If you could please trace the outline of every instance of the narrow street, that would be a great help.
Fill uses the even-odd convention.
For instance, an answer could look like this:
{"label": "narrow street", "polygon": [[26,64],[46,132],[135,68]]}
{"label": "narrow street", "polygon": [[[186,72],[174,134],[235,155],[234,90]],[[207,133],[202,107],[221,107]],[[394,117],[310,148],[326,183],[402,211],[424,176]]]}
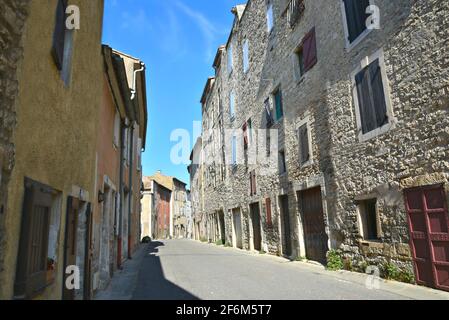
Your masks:
{"label": "narrow street", "polygon": [[116,274],[107,290],[96,295],[97,300],[111,299],[124,300],[130,299],[139,300],[194,300],[198,299],[205,300],[323,300],[334,299],[338,300],[421,299],[449,299],[449,294],[427,288],[380,280],[380,288],[371,290],[365,286],[366,275],[356,273],[327,271],[321,266],[304,262],[293,262],[277,257],[251,253],[231,248],[227,248],[188,240],[165,240],[163,241],[154,241],[141,247],[133,260],[127,261],[123,270]]}

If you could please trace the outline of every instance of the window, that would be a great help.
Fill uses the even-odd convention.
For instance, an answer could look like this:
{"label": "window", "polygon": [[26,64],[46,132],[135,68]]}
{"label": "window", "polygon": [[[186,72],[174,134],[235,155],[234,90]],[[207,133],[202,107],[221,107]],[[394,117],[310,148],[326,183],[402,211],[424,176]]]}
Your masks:
{"label": "window", "polygon": [[250,119],[249,118],[247,122],[248,134],[248,140],[249,144],[251,144],[253,140],[252,124],[252,120]]}
{"label": "window", "polygon": [[359,202],[359,211],[360,233],[364,240],[379,240],[379,232],[377,214],[377,199],[370,199],[368,200],[364,200]]}
{"label": "window", "polygon": [[370,0],[343,0],[344,8],[344,13],[346,17],[347,34],[349,43],[353,43],[365,30],[367,30],[366,22],[369,16],[366,12],[370,4]]}
{"label": "window", "polygon": [[362,134],[365,134],[382,127],[390,122],[387,111],[387,103],[382,76],[382,72],[378,58],[370,64],[355,75],[355,79],[357,95],[357,101]]}
{"label": "window", "polygon": [[271,32],[274,26],[273,6],[272,4],[273,3],[269,3],[267,7],[267,28],[269,33]]}
{"label": "window", "polygon": [[231,120],[233,120],[235,116],[235,100],[234,93],[235,92],[231,91],[229,100],[230,98],[229,104],[230,102],[230,114]]}
{"label": "window", "polygon": [[127,165],[129,165],[129,152],[130,148],[129,143],[129,129],[125,129],[124,147],[124,160]]}
{"label": "window", "polygon": [[227,55],[228,53],[228,73],[230,74],[232,72],[233,68],[233,46],[231,42],[229,45]]}
{"label": "window", "polygon": [[283,116],[283,108],[282,97],[282,93],[280,89],[278,89],[274,92],[273,97],[274,95],[274,99],[276,114],[276,119],[277,121],[281,119]]}
{"label": "window", "polygon": [[270,104],[270,100],[271,99],[267,98],[264,103],[265,111],[266,123],[266,127],[269,128],[273,125],[273,118],[271,112]]}
{"label": "window", "polygon": [[15,286],[15,296],[26,299],[31,299],[42,291],[54,278],[54,274],[49,277],[50,274],[55,272],[59,226],[57,219],[60,215],[59,211],[53,208],[57,192],[49,187],[33,181],[29,179],[25,179],[25,190],[23,206],[22,221]]}
{"label": "window", "polygon": [[252,196],[257,194],[256,179],[256,174],[255,170],[254,170],[250,172],[250,195]]}
{"label": "window", "polygon": [[281,174],[286,173],[286,168],[285,151],[283,150],[282,149],[279,153],[279,173]]}
{"label": "window", "polygon": [[67,0],[58,0],[57,8],[56,10],[56,14],[55,27],[53,35],[53,43],[52,52],[55,63],[59,71],[61,71],[63,67],[64,55],[64,49],[66,30],[65,21],[66,23],[66,18]]}
{"label": "window", "polygon": [[68,86],[70,81],[71,71],[72,48],[73,44],[73,30],[66,29],[66,18],[67,0],[58,0],[57,10],[56,8],[55,26],[53,36],[52,55],[57,68],[61,72],[61,76],[66,86]]}
{"label": "window", "polygon": [[266,212],[266,222],[268,226],[272,226],[272,215],[271,200],[270,198],[266,198],[265,200]]}
{"label": "window", "polygon": [[245,39],[243,46],[243,71],[246,73],[249,69],[249,43],[248,39]]}
{"label": "window", "polygon": [[236,135],[233,135],[232,140],[232,165],[237,165],[237,139]]}
{"label": "window", "polygon": [[115,113],[114,126],[113,139],[113,143],[116,148],[119,148],[120,134],[120,116],[118,112]]}
{"label": "window", "polygon": [[142,139],[138,137],[136,149],[137,163],[137,171],[141,171],[142,167]]}
{"label": "window", "polygon": [[245,122],[242,128],[243,134],[244,148],[247,149],[249,143],[248,134],[248,126],[246,122]]}
{"label": "window", "polygon": [[307,122],[300,127],[298,131],[299,137],[299,145],[300,149],[299,152],[300,160],[300,164],[303,165],[307,163],[311,158],[310,154],[309,139],[309,132]]}
{"label": "window", "polygon": [[289,23],[290,27],[294,27],[294,25],[298,22],[305,10],[305,0],[291,0],[288,7],[287,15],[287,19]]}
{"label": "window", "polygon": [[295,64],[294,68],[297,80],[299,79],[314,66],[317,62],[317,58],[316,37],[315,28],[313,28],[304,38],[301,43],[295,51]]}

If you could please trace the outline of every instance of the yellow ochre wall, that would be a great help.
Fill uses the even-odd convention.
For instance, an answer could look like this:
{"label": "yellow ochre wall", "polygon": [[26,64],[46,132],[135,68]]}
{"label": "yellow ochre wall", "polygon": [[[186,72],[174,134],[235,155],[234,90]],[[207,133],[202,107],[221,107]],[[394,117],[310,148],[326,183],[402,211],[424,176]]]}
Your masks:
{"label": "yellow ochre wall", "polygon": [[69,87],[65,87],[51,54],[57,0],[32,0],[28,19],[25,26],[23,35],[24,55],[18,69],[19,95],[16,103],[17,117],[17,124],[14,136],[14,142],[16,146],[16,162],[8,188],[9,196],[6,220],[6,250],[5,269],[0,276],[0,299],[11,299],[13,295],[16,265],[18,250],[24,189],[24,178],[27,177],[48,185],[62,193],[56,280],[38,299],[61,299],[63,272],[63,252],[67,198],[70,195],[76,196],[78,187],[86,191],[86,201],[91,202],[96,201],[95,187],[95,161],[96,135],[98,123],[98,112],[101,101],[103,88],[103,65],[101,53],[101,40],[104,0],[69,0],[69,4],[79,5],[81,17],[80,30],[76,30],[74,36],[71,78]]}

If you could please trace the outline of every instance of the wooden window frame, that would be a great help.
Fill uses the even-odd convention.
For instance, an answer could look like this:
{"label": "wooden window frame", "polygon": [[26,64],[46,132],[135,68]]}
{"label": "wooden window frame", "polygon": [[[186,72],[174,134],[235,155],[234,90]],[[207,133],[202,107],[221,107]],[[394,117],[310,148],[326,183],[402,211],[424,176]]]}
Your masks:
{"label": "wooden window frame", "polygon": [[[376,197],[367,197],[366,199],[362,199],[357,201],[358,220],[359,229],[359,233],[363,240],[367,242],[379,242],[382,236],[380,220],[378,200]],[[375,229],[375,237],[369,237],[369,230],[372,226],[368,215],[366,206],[368,202],[372,202],[375,201],[375,223],[374,227]]]}

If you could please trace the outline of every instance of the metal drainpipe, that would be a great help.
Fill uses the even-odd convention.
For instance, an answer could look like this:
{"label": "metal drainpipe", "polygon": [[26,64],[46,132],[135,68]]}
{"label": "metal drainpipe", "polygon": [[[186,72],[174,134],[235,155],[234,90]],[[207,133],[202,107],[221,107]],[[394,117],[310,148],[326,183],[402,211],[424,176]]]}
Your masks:
{"label": "metal drainpipe", "polygon": [[120,195],[119,193],[120,202],[119,200],[120,206],[119,211],[118,232],[117,262],[117,266],[120,270],[122,259],[121,261],[122,251],[123,219],[123,208],[124,200],[123,202],[124,190],[124,181],[123,177],[124,171],[124,158],[125,136],[125,132],[127,125],[122,123],[121,128],[121,141],[120,146],[121,144],[120,153],[120,175],[119,179],[120,187],[119,185]]}
{"label": "metal drainpipe", "polygon": [[131,135],[129,153],[129,183],[128,204],[128,259],[132,259],[131,254],[131,242],[132,238],[131,233],[131,208],[133,192],[133,178],[132,180],[133,172],[133,166],[134,136],[134,122],[130,125]]}

